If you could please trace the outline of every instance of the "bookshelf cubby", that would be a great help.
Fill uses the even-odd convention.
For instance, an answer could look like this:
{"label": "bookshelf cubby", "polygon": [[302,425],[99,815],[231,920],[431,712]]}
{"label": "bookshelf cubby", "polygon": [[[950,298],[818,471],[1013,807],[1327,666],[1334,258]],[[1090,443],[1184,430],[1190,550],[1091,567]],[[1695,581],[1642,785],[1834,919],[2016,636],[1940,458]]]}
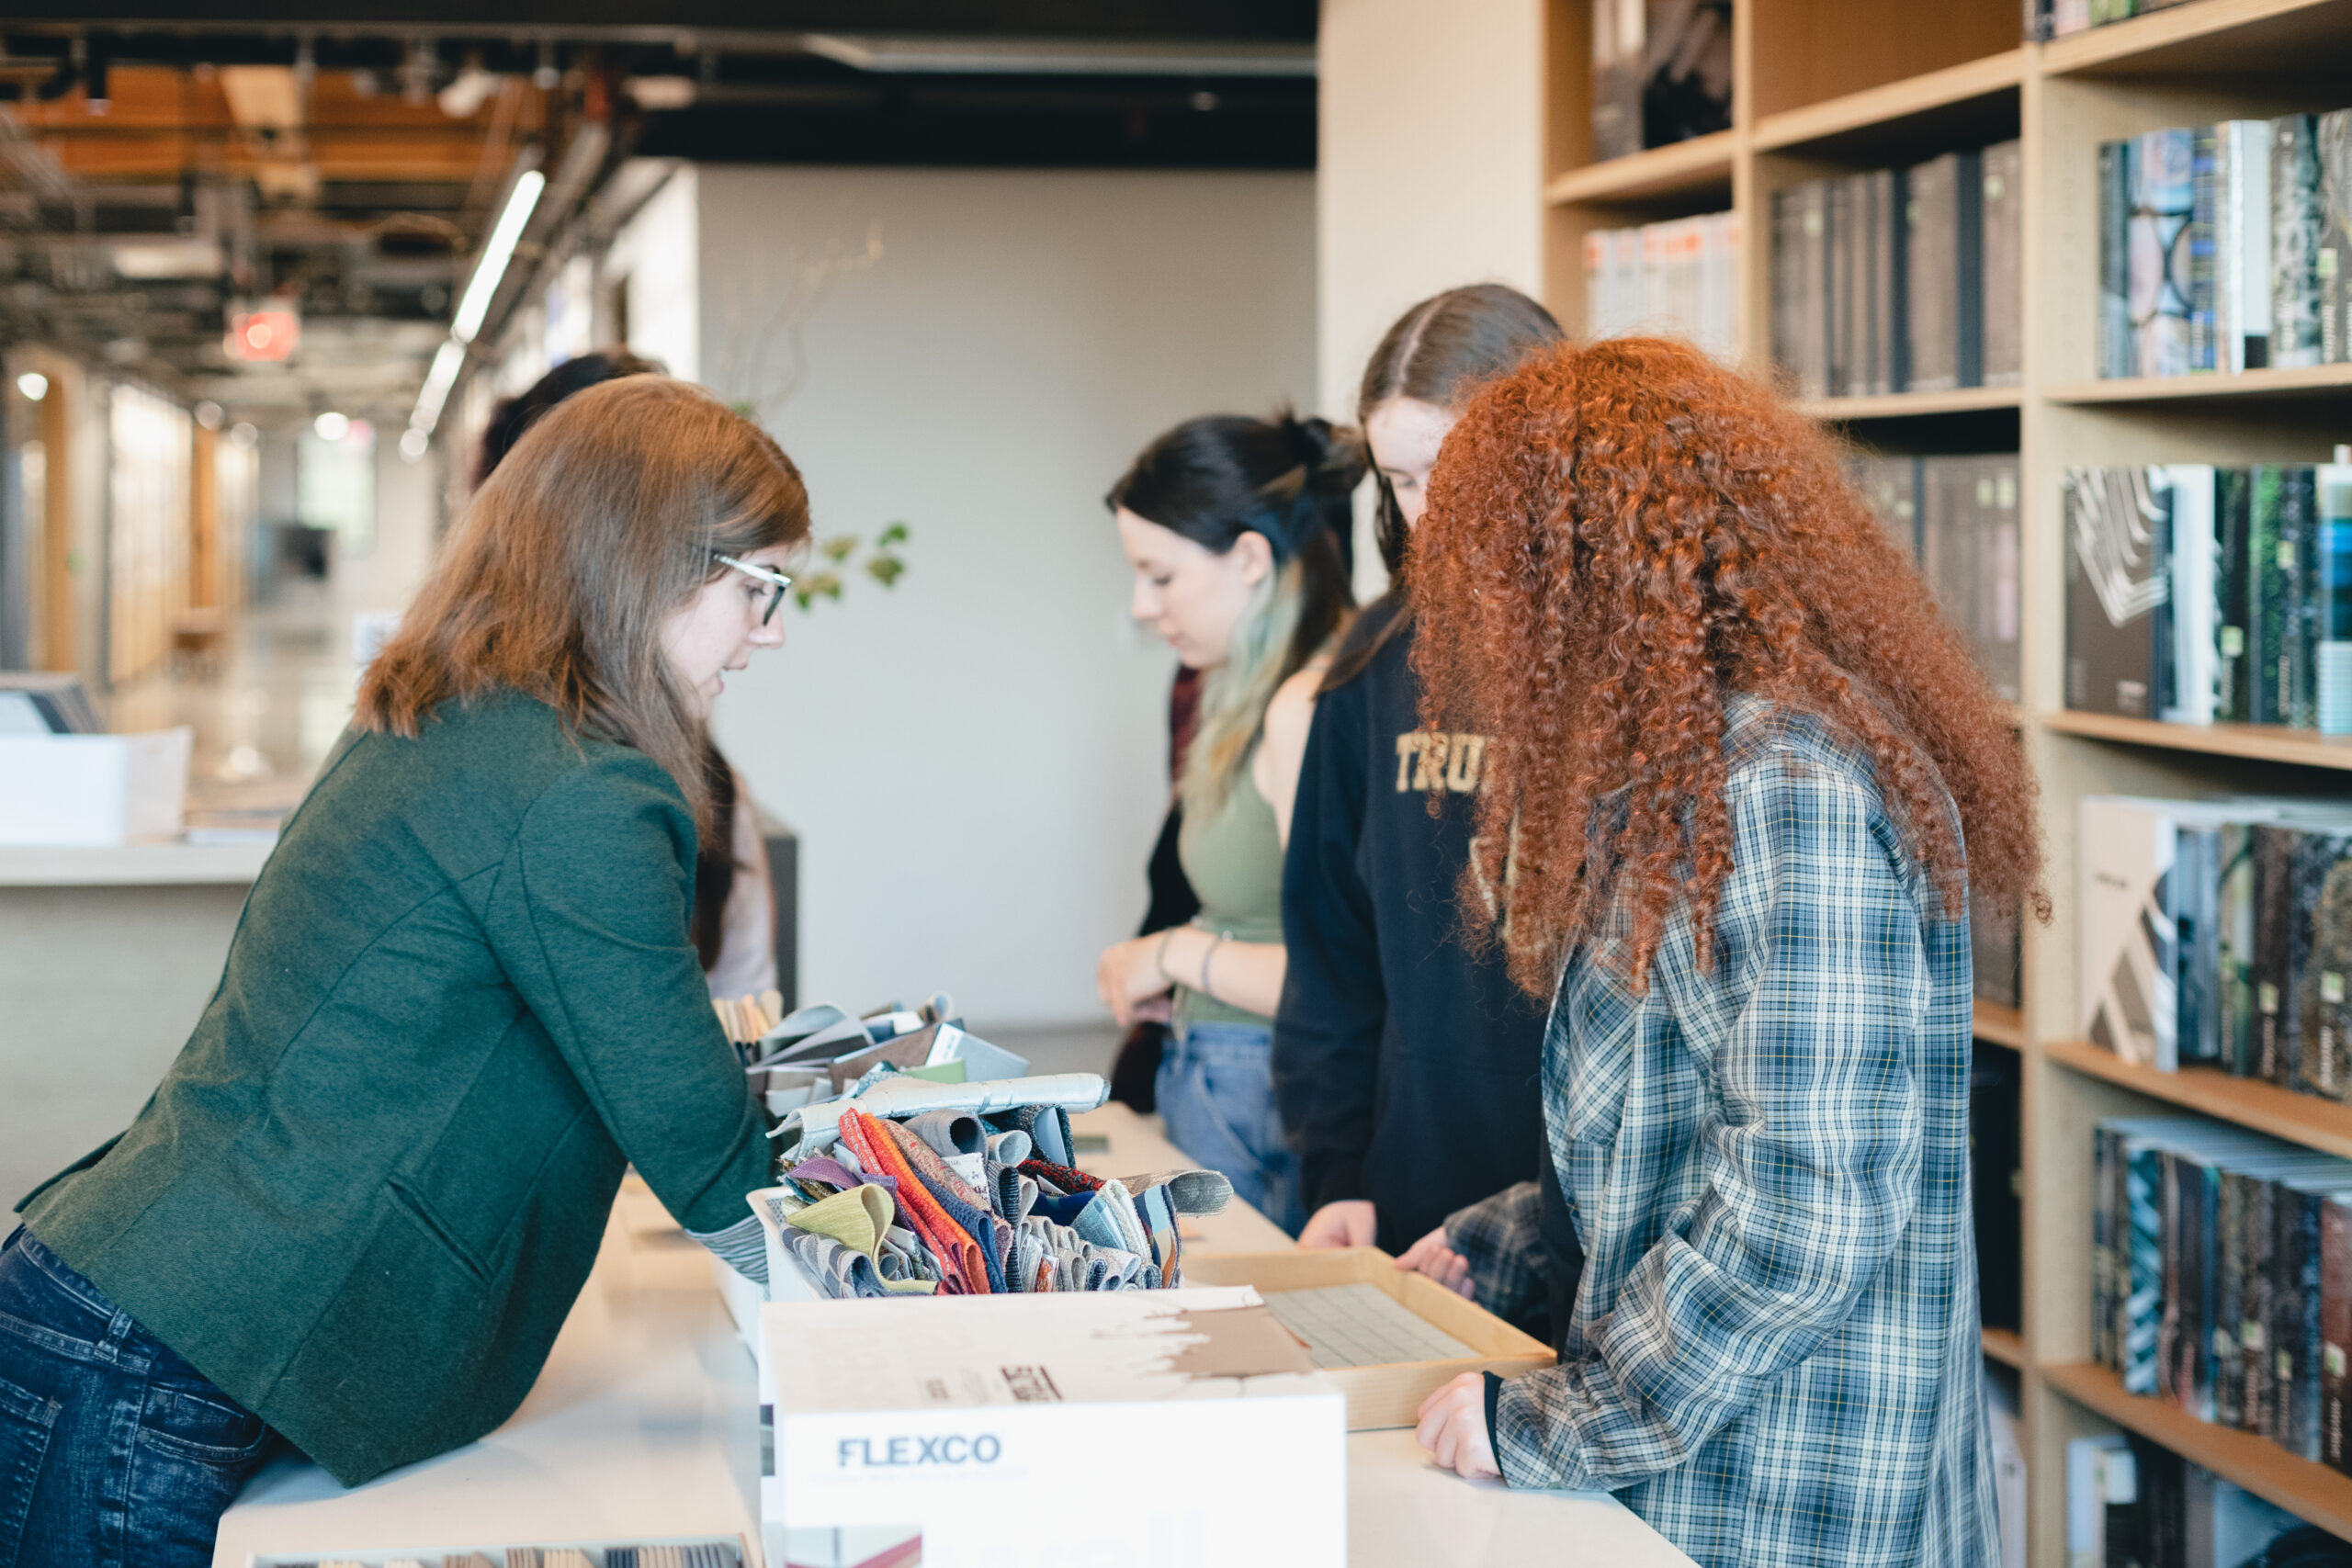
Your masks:
{"label": "bookshelf cubby", "polygon": [[[2339,1536],[2352,1539],[2352,1478],[2326,1466],[2297,1458],[2261,1436],[2205,1423],[2162,1401],[2127,1394],[2116,1371],[2091,1362],[2041,1365],[2034,1373],[2041,1383],[2081,1408],[2165,1446],[2221,1476]],[[2060,1439],[2080,1435],[2080,1429],[2066,1429]],[[2063,1458],[2058,1483],[2063,1484]]]}
{"label": "bookshelf cubby", "polygon": [[1979,999],[1974,1005],[1973,1037],[1978,1040],[2020,1051],[2025,1050],[2027,1039],[2022,1010]]}
{"label": "bookshelf cubby", "polygon": [[1872,396],[1831,398],[1808,400],[1801,405],[1808,414],[1826,423],[1845,424],[2020,408],[2022,397],[2018,388],[1979,387],[1939,392],[1905,392]]}
{"label": "bookshelf cubby", "polygon": [[2291,369],[2258,369],[2234,374],[2200,374],[2188,377],[2117,378],[2063,383],[2047,388],[2042,395],[2051,402],[2074,405],[2151,402],[2212,401],[2217,403],[2300,401],[2340,404],[2352,391],[2352,365],[2335,364]]}
{"label": "bookshelf cubby", "polygon": [[2352,435],[2352,365],[2144,380],[2095,380],[2098,142],[2168,125],[2352,106],[2352,0],[2197,0],[2050,43],[2020,42],[2017,0],[1940,0],[1935,6],[1885,6],[1878,0],[1734,0],[1734,122],[1729,131],[1600,164],[1589,161],[1590,0],[1549,0],[1545,12],[1547,301],[1574,331],[1584,323],[1583,235],[1594,229],[1713,210],[1737,210],[1743,233],[1739,340],[1746,367],[1770,376],[1770,217],[1773,191],[1825,174],[1897,165],[2015,137],[2022,141],[2025,361],[2020,386],[1809,401],[1804,410],[1858,444],[1896,453],[2018,451],[2020,458],[2024,694],[2018,721],[2041,783],[2053,923],[2026,929],[2021,1009],[1976,1008],[1975,1037],[2022,1054],[2024,1333],[1983,1330],[1986,1359],[2018,1371],[2029,1474],[2029,1542],[2032,1568],[2064,1568],[2064,1445],[2083,1434],[2129,1428],[2338,1534],[2352,1540],[2352,1479],[2292,1457],[2262,1438],[2199,1423],[2171,1405],[2125,1395],[2114,1373],[2090,1363],[2091,1129],[2099,1118],[2183,1108],[2352,1158],[2352,1107],[2206,1070],[2159,1075],[2082,1042],[2075,982],[2074,823],[2083,795],[2108,792],[2343,794],[2352,739],[2247,725],[2180,726],[2064,710],[2062,471],[2073,464],[2319,462]]}

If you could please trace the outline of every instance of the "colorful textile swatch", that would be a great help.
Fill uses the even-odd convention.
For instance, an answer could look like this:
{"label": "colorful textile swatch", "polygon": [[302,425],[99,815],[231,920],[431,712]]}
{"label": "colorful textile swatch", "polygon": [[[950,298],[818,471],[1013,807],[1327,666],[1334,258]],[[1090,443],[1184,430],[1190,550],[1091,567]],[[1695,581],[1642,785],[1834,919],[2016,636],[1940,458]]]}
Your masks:
{"label": "colorful textile swatch", "polygon": [[1002,1294],[1008,1288],[1003,1268],[1006,1237],[999,1235],[1000,1224],[986,1196],[973,1190],[953,1172],[934,1151],[903,1123],[886,1120],[876,1123],[922,1185],[949,1218],[978,1245],[989,1292]]}
{"label": "colorful textile swatch", "polygon": [[942,1287],[947,1293],[986,1293],[989,1288],[988,1271],[978,1243],[958,1226],[924,1187],[884,1129],[887,1124],[854,1110],[844,1111],[840,1119],[841,1140],[857,1155],[862,1168],[899,1178],[898,1198],[900,1215],[922,1240],[940,1266]]}
{"label": "colorful textile swatch", "polygon": [[1070,1167],[1041,1158],[1033,1157],[1020,1163],[1017,1168],[1023,1174],[1050,1183],[1059,1193],[1069,1194],[1093,1190],[1102,1185],[1102,1179]]}

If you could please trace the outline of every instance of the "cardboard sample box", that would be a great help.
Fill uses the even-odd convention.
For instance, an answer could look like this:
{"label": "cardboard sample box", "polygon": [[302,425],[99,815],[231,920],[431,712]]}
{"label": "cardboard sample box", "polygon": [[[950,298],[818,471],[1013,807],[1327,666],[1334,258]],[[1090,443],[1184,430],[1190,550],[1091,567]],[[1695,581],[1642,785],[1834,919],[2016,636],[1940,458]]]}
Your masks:
{"label": "cardboard sample box", "polygon": [[1187,1286],[1252,1286],[1263,1297],[1357,1285],[1371,1286],[1440,1333],[1458,1342],[1469,1354],[1442,1358],[1324,1367],[1324,1373],[1345,1395],[1350,1431],[1415,1426],[1419,1404],[1430,1393],[1464,1372],[1492,1371],[1505,1379],[1550,1366],[1555,1359],[1551,1348],[1423,1275],[1398,1269],[1391,1255],[1368,1247],[1324,1250],[1186,1255],[1184,1271]]}
{"label": "cardboard sample box", "polygon": [[1340,1394],[1250,1289],[771,1303],[763,1311],[774,1454],[762,1481],[763,1529],[770,1567],[826,1568],[919,1560],[929,1568],[1014,1568],[1075,1562],[1134,1568],[1339,1568],[1346,1562],[1345,1406]]}

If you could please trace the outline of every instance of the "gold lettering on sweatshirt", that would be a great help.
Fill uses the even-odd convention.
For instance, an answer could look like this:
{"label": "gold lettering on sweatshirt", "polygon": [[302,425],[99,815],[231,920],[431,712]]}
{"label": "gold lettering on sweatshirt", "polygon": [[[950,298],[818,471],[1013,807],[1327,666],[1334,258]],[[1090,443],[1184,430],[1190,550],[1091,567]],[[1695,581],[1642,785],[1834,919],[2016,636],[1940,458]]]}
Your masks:
{"label": "gold lettering on sweatshirt", "polygon": [[1483,763],[1488,738],[1476,734],[1429,733],[1416,730],[1398,734],[1396,744],[1398,762],[1396,787],[1396,793],[1425,792],[1439,786],[1456,794],[1476,794],[1483,781]]}

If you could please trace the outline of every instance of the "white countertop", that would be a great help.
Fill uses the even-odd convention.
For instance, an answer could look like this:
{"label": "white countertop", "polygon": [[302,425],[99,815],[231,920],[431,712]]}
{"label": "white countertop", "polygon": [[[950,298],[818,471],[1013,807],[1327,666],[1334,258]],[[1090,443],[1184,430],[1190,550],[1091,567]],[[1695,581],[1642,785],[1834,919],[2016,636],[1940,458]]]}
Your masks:
{"label": "white countertop", "polygon": [[113,846],[65,847],[0,846],[0,886],[57,886],[204,885],[249,886],[257,876],[275,841],[194,845],[178,840]]}
{"label": "white countertop", "polygon": [[[314,1465],[286,1460],[263,1472],[221,1521],[215,1568],[244,1568],[253,1554],[412,1551],[517,1542],[741,1536],[757,1564],[759,1438],[752,1360],[718,1299],[704,1249],[687,1240],[633,1174],[625,1183],[595,1268],[531,1394],[512,1420],[483,1440],[345,1492]],[[1607,1495],[1511,1491],[1497,1483],[1467,1483],[1430,1464],[1405,1429],[1354,1433],[1348,1438],[1350,1562],[1370,1568],[1458,1568],[1532,1561],[1622,1568],[1690,1568],[1690,1560]],[[1114,1104],[1076,1120],[1078,1132],[1109,1137],[1109,1152],[1080,1156],[1080,1164],[1106,1173],[1138,1173],[1184,1163],[1152,1123]],[[1199,1250],[1259,1250],[1289,1245],[1278,1227],[1238,1204],[1200,1223]]]}

